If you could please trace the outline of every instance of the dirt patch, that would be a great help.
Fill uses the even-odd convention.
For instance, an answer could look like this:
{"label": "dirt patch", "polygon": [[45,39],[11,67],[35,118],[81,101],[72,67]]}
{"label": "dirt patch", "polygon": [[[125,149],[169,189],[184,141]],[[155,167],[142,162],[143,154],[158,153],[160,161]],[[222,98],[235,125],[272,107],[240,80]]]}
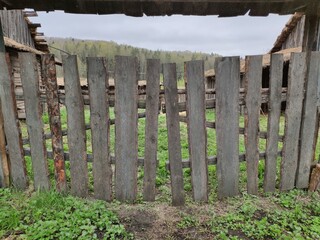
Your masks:
{"label": "dirt patch", "polygon": [[238,237],[240,239],[248,240],[251,238],[246,237],[246,235],[240,230],[228,230],[228,234],[229,236]]}
{"label": "dirt patch", "polygon": [[261,221],[259,220],[261,220],[268,215],[267,214],[265,211],[264,211],[260,209],[258,210],[257,210],[254,212],[253,219]]}

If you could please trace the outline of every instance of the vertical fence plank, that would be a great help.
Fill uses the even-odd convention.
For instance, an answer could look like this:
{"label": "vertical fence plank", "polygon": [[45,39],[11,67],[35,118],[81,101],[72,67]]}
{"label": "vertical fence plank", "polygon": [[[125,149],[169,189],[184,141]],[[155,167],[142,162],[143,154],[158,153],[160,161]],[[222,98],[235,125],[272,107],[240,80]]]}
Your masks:
{"label": "vertical fence plank", "polygon": [[26,168],[23,151],[22,140],[21,134],[19,126],[19,122],[17,119],[17,113],[15,97],[14,90],[14,85],[8,65],[9,60],[7,61],[5,53],[0,53],[0,91],[1,103],[4,119],[4,127],[6,135],[9,154],[10,160],[10,169],[12,181],[13,186],[19,189],[26,189],[28,184],[26,172]]}
{"label": "vertical fence plank", "polygon": [[247,177],[247,190],[249,194],[258,194],[258,174],[259,152],[259,123],[261,103],[261,98],[262,76],[262,56],[251,56],[246,58],[245,88],[246,93],[245,98],[246,105],[245,108],[245,141],[246,151]]}
{"label": "vertical fence plank", "polygon": [[46,151],[43,126],[39,93],[39,82],[38,65],[35,54],[30,53],[19,53],[19,59],[21,75],[21,80],[23,89],[25,105],[27,127],[30,143],[32,164],[34,179],[34,183],[35,189],[46,190],[50,189],[50,182],[47,161]]}
{"label": "vertical fence plank", "polygon": [[185,202],[184,191],[183,175],[182,166],[181,146],[180,137],[180,128],[179,117],[178,100],[177,83],[176,68],[176,64],[163,64],[163,72],[165,92],[166,114],[167,119],[166,120],[167,124],[168,136],[168,148],[170,168],[171,181],[172,195],[172,204],[175,206],[179,206],[184,205]]}
{"label": "vertical fence plank", "polygon": [[64,155],[63,146],[63,141],[61,125],[60,109],[58,93],[58,88],[56,74],[55,57],[51,54],[47,54],[42,56],[42,68],[43,76],[42,83],[45,85],[48,110],[49,116],[49,120],[52,137],[52,144],[54,164],[56,186],[56,190],[60,192],[64,192],[67,190],[66,175]]}
{"label": "vertical fence plank", "polygon": [[158,127],[159,100],[160,82],[160,60],[153,60],[149,59],[151,60],[147,60],[147,70],[146,99],[146,107],[145,140],[145,151],[144,174],[144,200],[149,201],[155,201],[155,192],[157,160]]}
{"label": "vertical fence plank", "polygon": [[137,193],[137,175],[138,153],[138,136],[137,129],[138,123],[137,116],[138,118],[137,99],[137,62],[135,57],[128,57],[116,56],[115,79],[115,112],[116,116],[115,123],[115,153],[116,163],[115,188],[116,198],[121,201],[127,201],[131,202],[135,201]]}
{"label": "vertical fence plank", "polygon": [[311,55],[306,86],[306,90],[304,104],[304,109],[301,127],[301,133],[300,154],[297,172],[296,187],[299,188],[307,188],[309,184],[310,173],[311,169],[311,165],[313,161],[315,149],[315,145],[316,137],[318,129],[316,129],[317,123],[317,98],[318,86],[320,59],[320,52],[312,52]]}
{"label": "vertical fence plank", "polygon": [[90,101],[90,108],[92,140],[93,160],[94,193],[95,198],[108,201],[112,201],[112,170],[109,155],[109,104],[108,104],[106,91],[108,82],[107,65],[105,58],[87,58],[88,72],[87,70],[88,77],[88,81]]}
{"label": "vertical fence plank", "polygon": [[187,104],[188,137],[189,145],[189,152],[191,164],[191,170],[193,193],[193,197],[195,201],[208,202],[208,176],[207,153],[207,145],[205,107],[205,98],[204,63],[203,61],[192,61],[186,63],[186,74]]}
{"label": "vertical fence plank", "polygon": [[295,185],[296,173],[298,161],[299,141],[302,108],[303,104],[304,92],[304,83],[306,72],[306,53],[292,53],[291,58],[289,70],[288,83],[287,103],[285,117],[286,115],[285,124],[285,135],[283,151],[283,158],[281,164],[281,171],[280,188],[282,191],[289,190],[293,189]]}
{"label": "vertical fence plank", "polygon": [[83,97],[81,93],[81,89],[76,56],[63,56],[63,68],[65,84],[66,106],[67,110],[68,142],[70,157],[71,186],[71,193],[76,196],[81,197],[86,197],[88,193],[88,173],[86,149],[86,137],[84,113],[84,108]]}
{"label": "vertical fence plank", "polygon": [[272,54],[271,57],[270,83],[269,87],[270,91],[269,105],[268,118],[267,143],[266,152],[265,173],[264,178],[264,192],[275,192],[276,182],[277,166],[278,150],[279,128],[281,109],[281,95],[282,91],[283,69],[283,63],[284,65],[283,55],[279,54]]}
{"label": "vertical fence plank", "polygon": [[229,57],[227,58],[220,58],[216,59],[215,67],[216,77],[216,125],[217,147],[217,167],[218,189],[218,197],[219,199],[231,196],[236,196],[239,192],[239,111],[239,99],[240,77],[240,61],[239,57]]}
{"label": "vertical fence plank", "polygon": [[0,187],[9,187],[10,183],[9,158],[6,151],[6,140],[4,128],[4,120],[1,105],[0,103]]}

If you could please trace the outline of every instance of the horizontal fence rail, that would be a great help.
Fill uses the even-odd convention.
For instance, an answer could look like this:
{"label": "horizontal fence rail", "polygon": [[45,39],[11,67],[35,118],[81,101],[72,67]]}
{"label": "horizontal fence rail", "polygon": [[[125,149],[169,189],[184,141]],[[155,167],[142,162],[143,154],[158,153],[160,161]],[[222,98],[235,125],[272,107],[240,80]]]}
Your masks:
{"label": "horizontal fence rail", "polygon": [[[69,192],[75,196],[86,197],[93,193],[95,198],[107,201],[135,202],[141,189],[144,201],[155,201],[159,191],[156,186],[159,166],[164,167],[170,179],[172,204],[176,206],[184,205],[188,194],[184,187],[187,180],[183,170],[189,167],[193,201],[208,202],[210,193],[215,190],[219,199],[238,195],[242,190],[240,178],[245,173],[247,184],[245,188],[249,194],[259,194],[261,179],[264,192],[273,192],[278,188],[283,191],[295,188],[307,188],[315,159],[315,151],[318,134],[318,88],[320,53],[316,52],[309,56],[305,53],[295,53],[291,55],[288,75],[284,70],[284,59],[282,54],[272,54],[270,65],[266,68],[269,72],[268,88],[262,88],[262,83],[265,79],[261,56],[247,56],[244,74],[240,74],[240,57],[222,57],[216,59],[213,89],[205,89],[204,61],[186,61],[184,77],[185,89],[179,89],[175,64],[161,64],[159,60],[147,60],[146,87],[142,88],[138,85],[139,70],[136,57],[117,56],[115,60],[115,70],[108,69],[107,58],[87,58],[88,87],[81,88],[76,56],[64,56],[63,61],[65,85],[62,90],[58,87],[53,55],[43,55],[41,61],[41,76],[45,90],[38,90],[39,77],[36,57],[28,52],[19,55],[21,69],[22,89],[14,89],[10,66],[5,54],[0,54],[0,93],[3,122],[0,115],[0,131],[2,122],[4,131],[0,136],[1,163],[0,172],[0,187],[12,185],[20,189],[26,189],[29,184],[25,156],[31,157],[33,177],[31,181],[36,189],[47,190],[52,187],[48,166],[52,162],[56,191]],[[161,123],[158,119],[165,119],[168,145],[164,150],[169,159],[164,159],[158,148]],[[26,124],[20,124],[17,114],[17,101],[23,101],[26,109]],[[46,104],[49,122],[44,133],[40,104]],[[212,189],[209,171],[215,171],[217,189]],[[189,158],[183,158],[181,141],[186,141]],[[109,86],[109,71],[114,72],[114,89]],[[26,126],[28,130],[27,137],[21,138],[21,125]],[[67,115],[67,123],[62,123],[61,114],[62,106]],[[266,114],[267,126],[261,126],[261,114]],[[140,119],[144,119],[144,136],[140,135]],[[141,170],[143,174],[142,181],[138,181],[138,174]],[[88,112],[91,117],[86,125],[85,116]],[[181,125],[188,130],[183,135]],[[45,148],[50,142],[53,150]],[[214,120],[206,116],[212,112]],[[139,149],[143,140],[144,150]],[[143,153],[144,157],[138,157],[138,152]],[[89,151],[88,142],[93,147]],[[239,148],[239,144],[243,145],[244,150]]]}

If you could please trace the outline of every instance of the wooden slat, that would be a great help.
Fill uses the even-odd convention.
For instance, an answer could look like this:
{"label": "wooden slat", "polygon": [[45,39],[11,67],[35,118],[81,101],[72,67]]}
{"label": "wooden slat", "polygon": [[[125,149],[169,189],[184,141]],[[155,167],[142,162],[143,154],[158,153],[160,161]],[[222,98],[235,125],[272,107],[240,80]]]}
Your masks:
{"label": "wooden slat", "polygon": [[145,151],[144,174],[144,190],[143,195],[145,201],[154,201],[156,192],[155,186],[156,184],[157,154],[158,138],[158,125],[159,103],[160,79],[160,60],[147,60],[147,73],[146,77],[147,81],[146,86],[146,111],[145,134]]}
{"label": "wooden slat", "polygon": [[166,119],[168,134],[168,150],[170,166],[171,183],[172,199],[172,204],[175,206],[179,206],[184,205],[185,201],[184,192],[183,173],[182,168],[182,161],[181,150],[179,116],[178,102],[177,85],[176,64],[163,64],[163,72],[165,92],[166,112]]}
{"label": "wooden slat", "polygon": [[81,94],[81,89],[76,56],[64,56],[62,57],[65,85],[67,114],[68,138],[68,143],[70,155],[71,190],[72,194],[79,197],[86,197],[88,193],[88,173],[86,149],[86,138],[84,114],[84,109],[83,98]]}
{"label": "wooden slat", "polygon": [[40,110],[41,110],[39,95],[39,75],[37,69],[37,64],[36,56],[31,53],[23,53],[19,53],[20,72],[24,95],[25,101],[26,120],[27,124],[28,135],[30,140],[31,154],[32,164],[34,179],[34,185],[36,190],[48,190],[50,187],[50,181],[49,177],[47,161],[46,156],[46,150],[42,118]]}
{"label": "wooden slat", "polygon": [[217,167],[218,189],[218,198],[223,198],[238,195],[239,191],[239,110],[239,102],[240,74],[240,61],[239,57],[230,57],[226,58],[220,58],[216,59],[215,67],[216,77],[216,126],[217,148]]}
{"label": "wooden slat", "polygon": [[280,187],[281,191],[293,189],[295,185],[296,173],[298,161],[299,141],[302,108],[303,104],[304,90],[304,83],[306,72],[306,53],[293,53],[291,57],[289,69],[288,84],[288,97],[285,116],[285,138],[283,150],[283,158],[281,164],[281,172]]}
{"label": "wooden slat", "polygon": [[46,90],[46,99],[49,116],[50,127],[52,140],[52,144],[54,164],[55,173],[56,189],[59,192],[64,192],[67,190],[66,175],[65,163],[63,147],[63,138],[61,124],[60,109],[58,91],[56,72],[55,59],[54,55],[50,54],[42,55],[42,69],[43,73],[42,77],[42,82],[45,86]]}
{"label": "wooden slat", "polygon": [[283,55],[277,54],[273,54],[271,57],[270,82],[270,98],[268,116],[267,144],[266,151],[265,176],[264,174],[264,192],[274,192],[276,185],[277,164],[278,152],[279,130],[280,117],[281,111],[281,94],[283,75],[283,63],[284,65]]}
{"label": "wooden slat", "polygon": [[0,103],[0,187],[9,187],[10,183],[10,176],[9,163],[9,159],[6,150],[6,140],[4,128],[4,120],[1,105]]}
{"label": "wooden slat", "polygon": [[251,56],[246,58],[246,64],[245,83],[246,95],[245,102],[246,100],[245,111],[245,144],[246,152],[247,174],[247,190],[249,194],[258,194],[258,174],[259,152],[259,123],[261,103],[261,95],[260,90],[262,86],[262,56]]}
{"label": "wooden slat", "polygon": [[135,57],[126,57],[116,56],[115,81],[115,113],[116,117],[115,124],[115,153],[116,163],[115,186],[116,200],[133,202],[136,198],[137,192],[137,170],[138,150],[137,115],[138,117],[137,100],[137,91],[138,87],[137,82],[137,62]]}
{"label": "wooden slat", "polygon": [[109,159],[109,141],[110,137],[109,124],[109,109],[106,92],[108,81],[107,61],[103,58],[87,58],[88,72],[88,81],[90,100],[90,108],[92,140],[93,160],[94,193],[95,198],[108,201],[112,201],[112,172],[111,163]]}
{"label": "wooden slat", "polygon": [[188,132],[189,152],[191,164],[191,170],[193,194],[194,201],[208,202],[208,176],[207,153],[207,139],[205,110],[206,112],[205,103],[205,92],[204,61],[192,61],[186,63],[186,78],[185,78],[187,93],[187,110]]}
{"label": "wooden slat", "polygon": [[26,167],[24,158],[23,153],[21,133],[17,119],[17,111],[16,107],[13,81],[10,76],[9,72],[10,67],[8,67],[7,62],[9,63],[9,59],[8,62],[4,53],[0,53],[0,93],[3,116],[4,116],[4,127],[6,135],[7,141],[8,150],[10,158],[10,169],[12,182],[13,186],[19,189],[26,189],[28,184],[26,173]]}
{"label": "wooden slat", "polygon": [[320,64],[320,52],[313,52],[310,57],[310,61],[306,86],[306,90],[304,104],[304,110],[302,119],[301,130],[300,154],[297,172],[296,187],[299,188],[307,188],[309,184],[311,165],[313,161],[315,150],[315,143],[318,129],[316,129],[317,121],[317,103],[318,81],[320,74],[319,68]]}

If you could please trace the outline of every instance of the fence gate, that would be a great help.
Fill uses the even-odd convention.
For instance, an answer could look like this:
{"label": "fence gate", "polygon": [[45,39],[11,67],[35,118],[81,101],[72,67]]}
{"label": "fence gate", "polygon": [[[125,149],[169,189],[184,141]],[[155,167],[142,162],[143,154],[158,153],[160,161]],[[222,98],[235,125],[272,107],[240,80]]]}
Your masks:
{"label": "fence gate", "polygon": [[[20,52],[19,57],[23,95],[15,95],[10,63],[4,53],[0,53],[0,93],[3,118],[0,113],[0,149],[1,155],[0,180],[1,186],[9,186],[9,172],[11,184],[20,189],[26,189],[31,179],[36,189],[47,190],[52,189],[48,165],[53,163],[55,187],[58,191],[70,191],[74,196],[85,197],[90,193],[90,177],[93,173],[93,191],[95,198],[110,201],[115,198],[123,202],[134,202],[141,188],[145,201],[154,201],[157,195],[156,180],[159,161],[167,161],[157,157],[159,114],[165,114],[168,137],[168,159],[167,166],[169,170],[173,205],[183,205],[186,197],[184,168],[191,168],[192,196],[195,201],[207,202],[210,192],[216,191],[219,199],[238,195],[242,190],[240,184],[240,166],[245,165],[246,173],[246,189],[249,194],[258,194],[262,187],[264,192],[273,192],[278,188],[283,191],[295,188],[307,188],[314,160],[318,128],[318,91],[320,52],[313,52],[310,57],[305,53],[293,53],[289,61],[280,54],[271,55],[269,66],[263,65],[263,56],[247,56],[243,65],[239,57],[216,58],[215,69],[215,89],[204,89],[204,61],[190,61],[185,64],[185,89],[177,89],[176,64],[170,63],[161,65],[159,60],[147,60],[146,90],[138,90],[138,62],[136,58],[119,56],[115,58],[115,91],[111,91],[108,85],[109,81],[107,60],[103,58],[87,58],[87,74],[88,90],[81,88],[76,56],[63,56],[64,91],[58,89],[54,55],[43,55],[41,62],[41,79],[46,88],[45,92],[39,91],[39,63],[34,54]],[[17,117],[16,97],[25,101],[28,138],[22,138],[21,127]],[[145,149],[143,158],[138,158],[138,127],[140,118],[145,118]],[[187,125],[189,159],[182,159],[180,123]],[[41,102],[46,102],[48,111],[50,133],[44,133]],[[261,104],[268,104],[268,117],[267,126],[261,126]],[[263,68],[269,68],[269,89],[262,88]],[[60,108],[63,104],[67,109],[67,130],[63,128]],[[26,169],[26,156],[31,157],[32,175],[28,176]],[[215,172],[217,189],[210,184],[209,170]],[[115,145],[111,146],[111,124],[115,127]],[[143,185],[138,182],[137,175],[143,168]],[[178,94],[186,94],[186,101],[179,103]],[[207,156],[212,148],[216,149],[216,156]],[[284,64],[290,64],[288,73],[284,72]],[[90,111],[90,123],[86,122],[86,113]],[[92,151],[87,149],[87,141],[91,141]],[[213,113],[214,119],[208,120],[207,113]],[[284,77],[289,83],[283,88]],[[46,144],[47,139],[51,139],[51,147]],[[239,111],[244,106],[244,117]],[[205,95],[210,93],[211,99],[206,99]],[[164,88],[159,84],[162,77]],[[140,99],[139,95],[145,95],[144,100]],[[284,101],[286,108],[281,111]],[[215,136],[215,144],[210,140]],[[89,110],[84,105],[91,105]],[[208,130],[213,132],[209,137]],[[92,161],[92,167],[87,166]]]}

